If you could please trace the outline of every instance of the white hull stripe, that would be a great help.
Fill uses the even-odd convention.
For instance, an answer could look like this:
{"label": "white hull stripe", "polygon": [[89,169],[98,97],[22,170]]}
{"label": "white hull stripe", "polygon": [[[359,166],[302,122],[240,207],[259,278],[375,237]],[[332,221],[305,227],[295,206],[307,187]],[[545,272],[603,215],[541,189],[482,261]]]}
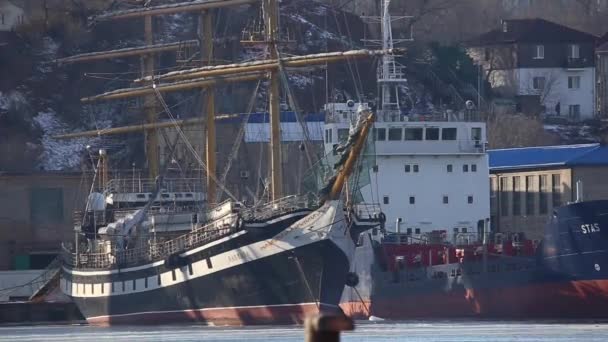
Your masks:
{"label": "white hull stripe", "polygon": [[[61,289],[67,294],[74,297],[104,297],[116,295],[123,295],[149,291],[177,284],[208,275],[250,262],[325,240],[337,238],[334,242],[343,249],[346,227],[343,219],[336,220],[336,207],[340,207],[339,201],[331,201],[318,210],[308,215],[274,237],[216,255],[209,258],[193,262],[190,267],[178,268],[149,277],[134,280],[99,283],[74,283],[61,278]],[[63,267],[66,272],[74,275],[87,276],[107,275],[117,271],[76,271]],[[126,273],[124,269],[119,273]]]}
{"label": "white hull stripe", "polygon": [[186,312],[200,312],[222,310],[244,310],[255,309],[278,308],[283,307],[302,306],[317,305],[320,307],[324,307],[339,308],[339,306],[330,304],[315,302],[306,302],[308,303],[286,304],[267,305],[249,306],[219,307],[211,308],[192,309],[184,310],[160,311],[150,311],[133,313],[110,315],[106,315],[90,317],[86,318],[89,320],[96,320],[110,318],[123,317],[143,315],[154,314],[168,314]]}

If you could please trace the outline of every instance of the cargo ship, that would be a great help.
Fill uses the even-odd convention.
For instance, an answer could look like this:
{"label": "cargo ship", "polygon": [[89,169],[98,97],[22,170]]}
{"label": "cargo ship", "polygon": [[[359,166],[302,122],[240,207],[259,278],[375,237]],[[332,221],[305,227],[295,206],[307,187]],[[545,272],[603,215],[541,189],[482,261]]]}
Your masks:
{"label": "cargo ship", "polygon": [[[471,100],[464,101],[462,110],[424,113],[404,109],[400,96],[408,85],[403,68],[391,54],[383,56],[378,68],[378,119],[374,127],[376,161],[372,171],[374,187],[362,188],[364,200],[379,202],[388,224],[382,229],[373,229],[360,235],[351,267],[352,276],[342,296],[341,306],[346,314],[358,318],[406,319],[475,318],[608,318],[608,280],[606,270],[608,259],[608,201],[582,201],[555,208],[542,239],[530,239],[520,232],[495,232],[491,224],[490,213],[489,166],[486,148],[486,126],[479,114],[483,105],[480,94],[470,93]],[[326,151],[342,135],[355,108],[362,104],[351,102],[326,104]],[[378,42],[386,49],[394,46],[391,23],[397,20],[389,14],[390,0],[382,0],[382,16],[373,20],[382,24],[382,37]]]}
{"label": "cargo ship", "polygon": [[546,229],[545,238],[540,242],[526,239],[523,234],[489,234],[487,240],[466,241],[466,244],[451,244],[446,241],[446,231],[440,231],[428,235],[428,240],[422,241],[405,234],[389,233],[385,235],[376,230],[364,235],[353,265],[359,271],[360,281],[356,286],[346,291],[342,306],[349,315],[360,318],[374,316],[389,319],[454,318],[548,319],[555,318],[607,318],[608,314],[605,309],[608,299],[608,274],[605,269],[608,258],[608,201],[602,200],[569,204],[555,209]]}
{"label": "cargo ship", "polygon": [[[88,103],[119,98],[144,97],[142,111],[148,114],[147,124],[70,134],[60,137],[99,136],[144,130],[146,134],[146,158],[149,178],[112,171],[108,152],[101,148],[98,155],[90,153],[93,178],[88,198],[75,218],[75,239],[63,246],[60,287],[76,304],[88,322],[97,325],[126,324],[157,324],[194,322],[231,325],[299,323],[312,314],[341,312],[339,301],[349,274],[355,243],[351,232],[369,229],[381,221],[377,210],[353,199],[345,189],[352,189],[376,115],[362,106],[343,143],[332,153],[339,159],[330,167],[317,157],[305,140],[301,142],[301,153],[310,153],[311,185],[307,193],[285,196],[282,191],[281,133],[280,88],[290,89],[282,64],[294,67],[384,54],[384,51],[361,50],[282,58],[279,49],[279,0],[266,0],[259,9],[264,30],[251,35],[243,44],[255,45],[270,56],[265,60],[225,65],[208,65],[213,53],[212,21],[214,9],[253,4],[261,1],[222,1],[211,0],[167,4],[107,13],[95,17],[94,21],[144,17],[146,46],[66,57],[63,63],[142,55],[144,76],[136,81],[143,86],[114,90],[81,100]],[[257,98],[260,82],[268,77],[269,137],[269,177],[263,197],[248,205],[232,194],[224,182],[225,176],[216,175],[215,123],[214,86],[230,82],[259,81],[251,102]],[[183,44],[153,44],[153,16],[198,11],[201,50],[198,56],[207,56],[200,67],[181,65],[180,70],[162,74],[155,73],[153,52],[180,50]],[[166,102],[164,93],[178,90],[202,88],[203,117],[179,121]],[[203,124],[206,132],[205,159],[201,158],[182,130],[183,125]],[[178,142],[186,146],[198,169],[179,164],[175,153]],[[164,163],[159,160],[158,134],[166,127],[176,131],[174,140],[162,131],[167,144]],[[247,124],[246,118],[232,149],[237,152]],[[169,118],[164,122],[156,122],[157,108]],[[228,199],[220,202],[223,193]]]}

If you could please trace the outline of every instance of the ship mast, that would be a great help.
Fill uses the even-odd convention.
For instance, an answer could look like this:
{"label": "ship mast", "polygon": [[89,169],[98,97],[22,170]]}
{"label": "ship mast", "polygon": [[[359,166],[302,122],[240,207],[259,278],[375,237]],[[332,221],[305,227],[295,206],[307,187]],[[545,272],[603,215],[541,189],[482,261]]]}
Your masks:
{"label": "ship mast", "polygon": [[[407,83],[404,73],[405,67],[396,62],[396,56],[392,53],[383,54],[382,61],[378,67],[378,72],[377,79],[379,90],[379,98],[380,102],[378,107],[383,115],[399,115],[401,111],[399,96],[399,86]],[[381,17],[364,17],[368,23],[380,23],[382,40],[364,40],[364,42],[382,46],[383,51],[392,51],[396,45],[413,40],[412,34],[408,39],[393,39],[392,23],[396,21],[413,18],[410,16],[391,16],[389,9],[390,9],[391,0],[381,0]]]}
{"label": "ship mast", "polygon": [[[280,77],[278,69],[271,69],[268,73],[270,86],[269,95],[270,136],[271,182],[271,195],[273,201],[282,197],[282,172],[281,149],[280,114]],[[271,60],[279,60],[278,45],[279,16],[277,0],[264,0],[264,13],[266,25],[266,37]]]}
{"label": "ship mast", "polygon": [[[219,84],[257,80],[267,77],[269,81],[270,149],[271,196],[273,201],[283,196],[282,181],[280,116],[280,84],[283,67],[299,67],[311,65],[323,65],[327,63],[381,55],[393,52],[382,50],[361,50],[281,58],[278,51],[279,37],[279,0],[197,0],[189,2],[176,3],[109,13],[95,17],[94,20],[111,20],[144,17],[146,46],[102,52],[84,54],[65,58],[58,61],[65,63],[137,55],[142,56],[142,77],[135,81],[140,83],[140,87],[113,90],[105,93],[81,99],[82,102],[143,97],[147,123],[139,126],[120,127],[101,131],[92,131],[68,134],[58,137],[63,138],[123,133],[142,129],[147,132],[147,155],[149,162],[151,177],[157,177],[159,168],[157,128],[168,127],[168,123],[157,123],[155,96],[160,93],[194,89],[200,89],[205,99],[202,110],[206,115],[200,119],[181,120],[179,123],[187,125],[205,121],[206,131],[207,197],[211,202],[216,200],[216,161],[215,120],[219,119],[215,114],[214,87]],[[213,66],[213,9],[262,2],[265,25],[265,43],[270,55],[269,60],[219,66]],[[199,12],[199,43],[201,55],[200,68],[167,73],[163,75],[155,75],[153,53],[178,49],[180,44],[153,44],[152,25],[152,16],[183,12]],[[174,82],[162,82],[168,80]]]}

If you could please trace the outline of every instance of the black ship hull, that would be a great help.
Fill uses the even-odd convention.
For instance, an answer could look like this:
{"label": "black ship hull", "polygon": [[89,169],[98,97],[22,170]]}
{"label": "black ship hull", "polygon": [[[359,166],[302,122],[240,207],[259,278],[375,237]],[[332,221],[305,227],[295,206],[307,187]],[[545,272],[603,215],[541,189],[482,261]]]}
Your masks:
{"label": "black ship hull", "polygon": [[[360,318],[374,316],[391,319],[436,318],[452,318],[475,317],[479,318],[548,319],[567,318],[571,319],[608,318],[608,313],[605,309],[608,304],[608,201],[595,201],[569,205],[556,210],[554,217],[548,225],[543,243],[535,256],[523,257],[500,257],[487,260],[464,261],[446,264],[389,271],[381,267],[377,261],[370,263],[360,256],[355,256],[355,263],[364,275],[356,290],[362,296],[355,295],[353,289],[346,289],[340,305],[348,315]],[[356,253],[368,250],[368,257],[376,258],[369,243]]]}
{"label": "black ship hull", "polygon": [[[203,246],[185,251],[175,265],[162,260],[152,263],[128,268],[107,270],[86,270],[70,268],[64,265],[61,284],[63,291],[71,296],[89,323],[97,325],[128,324],[160,324],[193,322],[228,325],[259,324],[285,324],[300,323],[309,315],[319,313],[342,313],[338,305],[349,268],[349,260],[342,242],[349,244],[347,240],[333,239],[333,235],[344,236],[345,225],[341,224],[333,225],[336,207],[315,212],[294,224],[286,225],[284,221],[277,222],[278,226],[267,227],[268,233],[263,233],[258,229],[246,229]],[[312,233],[305,230],[318,222],[323,227],[322,231]]]}

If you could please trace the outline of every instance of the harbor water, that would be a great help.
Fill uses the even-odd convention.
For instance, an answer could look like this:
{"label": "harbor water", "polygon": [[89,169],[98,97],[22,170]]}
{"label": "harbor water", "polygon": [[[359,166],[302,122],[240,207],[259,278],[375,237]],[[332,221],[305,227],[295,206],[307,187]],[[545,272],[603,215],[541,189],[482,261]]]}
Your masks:
{"label": "harbor water", "polygon": [[[414,342],[425,341],[495,341],[533,341],[538,342],[583,341],[587,342],[606,341],[608,334],[608,322],[536,322],[532,323],[512,322],[469,322],[439,321],[421,322],[382,322],[378,323],[364,322],[357,322],[356,331],[343,333],[343,341],[410,341]],[[194,325],[143,327],[126,326],[102,328],[83,325],[71,326],[25,326],[0,328],[0,341],[166,341],[219,341],[223,342],[242,341],[252,342],[261,341],[304,341],[304,332],[302,327],[245,327],[241,328],[200,326]]]}

